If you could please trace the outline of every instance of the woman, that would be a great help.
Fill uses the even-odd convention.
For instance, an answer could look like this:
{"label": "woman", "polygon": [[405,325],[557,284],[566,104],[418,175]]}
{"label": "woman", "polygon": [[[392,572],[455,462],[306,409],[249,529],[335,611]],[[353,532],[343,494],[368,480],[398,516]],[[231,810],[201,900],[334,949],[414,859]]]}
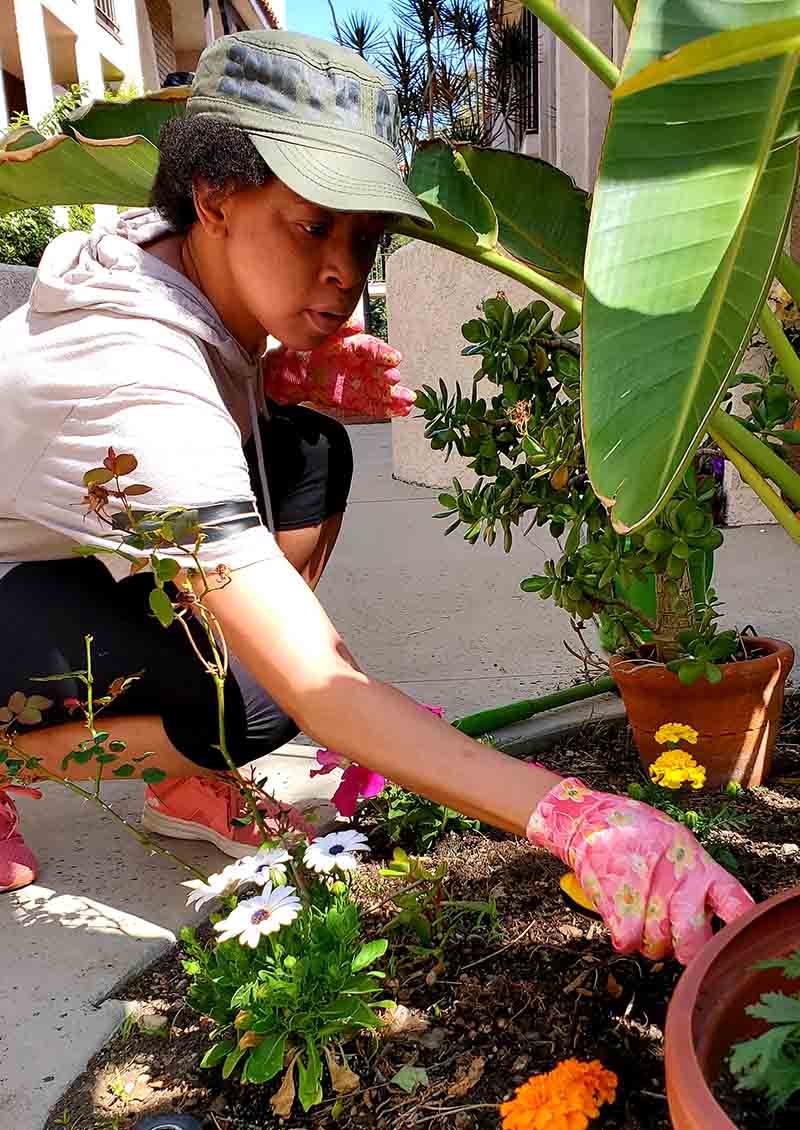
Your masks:
{"label": "woman", "polygon": [[[341,427],[303,409],[276,409],[265,421],[256,414],[261,357],[269,334],[284,345],[267,366],[275,382],[305,362],[288,351],[331,351],[359,300],[388,214],[430,221],[395,169],[396,99],[380,76],[348,50],[287,33],[235,34],[217,41],[202,56],[185,117],[166,127],[153,199],[164,223],[143,214],[123,222],[117,235],[62,235],[46,252],[28,306],[5,321],[0,366],[6,408],[0,423],[0,612],[9,646],[0,662],[0,696],[42,688],[27,677],[83,667],[83,636],[93,633],[95,684],[143,669],[143,674],[104,717],[106,727],[151,758],[175,782],[150,795],[149,825],[172,834],[204,835],[235,855],[253,837],[230,824],[239,813],[237,793],[219,773],[225,766],[216,748],[216,708],[204,673],[179,627],[162,630],[145,609],[152,580],[114,557],[88,560],[71,557],[75,542],[103,543],[80,509],[83,473],[101,464],[108,448],[135,453],[151,510],[173,505],[197,509],[209,535],[203,551],[206,568],[227,565],[232,580],[206,597],[234,656],[227,689],[228,742],[239,765],[274,749],[299,730],[396,782],[543,845],[571,866],[604,915],[617,948],[688,960],[709,936],[713,912],[727,920],[748,908],[750,896],[701,850],[688,832],[645,805],[592,790],[479,745],[359,668],[312,591],[336,541],[350,481],[350,456]],[[79,687],[57,682],[46,730],[24,734],[19,743],[54,773],[86,733],[62,705]],[[6,792],[5,886],[32,879],[35,865],[21,840]]]}

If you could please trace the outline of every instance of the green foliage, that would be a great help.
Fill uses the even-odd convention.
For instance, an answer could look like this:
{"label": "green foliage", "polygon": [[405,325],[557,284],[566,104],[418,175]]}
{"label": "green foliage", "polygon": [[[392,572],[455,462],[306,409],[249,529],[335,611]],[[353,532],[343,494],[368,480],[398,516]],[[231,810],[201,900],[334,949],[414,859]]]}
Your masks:
{"label": "green foliage", "polygon": [[[554,601],[579,623],[600,614],[617,650],[638,649],[652,623],[622,596],[623,589],[660,575],[665,593],[677,599],[692,552],[712,553],[723,541],[712,520],[716,484],[689,471],[679,491],[648,532],[624,537],[614,530],[606,510],[588,482],[583,450],[578,347],[573,333],[565,335],[553,329],[553,310],[541,300],[515,312],[502,293],[481,303],[481,315],[465,323],[461,331],[468,344],[462,352],[481,361],[469,396],[458,385],[451,395],[442,381],[438,390],[426,385],[416,395],[431,446],[448,456],[455,449],[480,478],[469,490],[455,478],[452,492],[439,495],[443,510],[437,517],[449,520],[446,535],[464,525],[464,539],[474,544],[481,538],[491,546],[500,532],[508,553],[517,526],[547,528],[553,538],[563,539],[562,557],[545,562],[542,573],[523,579],[521,589]],[[704,657],[706,644],[716,656],[712,629],[704,614],[681,645],[686,659]],[[496,387],[493,396],[481,395],[482,380]]]}
{"label": "green foliage", "polygon": [[382,875],[402,881],[400,891],[392,897],[392,902],[397,911],[387,924],[386,931],[396,938],[392,951],[392,966],[410,960],[442,964],[447,946],[480,930],[484,939],[494,935],[498,927],[498,914],[495,900],[458,900],[452,898],[447,886],[447,863],[440,863],[433,869],[428,868],[418,857],[408,855],[402,848],[395,848],[390,865],[380,871]]}
{"label": "green foliage", "polygon": [[628,795],[658,809],[677,822],[688,828],[709,854],[722,866],[734,875],[738,870],[738,864],[734,855],[719,838],[719,832],[745,830],[749,820],[741,813],[736,811],[737,800],[742,790],[735,782],[730,782],[722,792],[728,799],[713,809],[705,808],[693,809],[690,804],[679,802],[673,790],[662,787],[649,780],[642,782],[632,782],[628,787]]}
{"label": "green foliage", "polygon": [[733,660],[740,648],[739,634],[735,630],[719,631],[717,623],[720,615],[717,609],[717,598],[714,589],[709,589],[704,605],[696,607],[696,623],[692,628],[678,632],[677,641],[684,654],[680,658],[667,662],[668,669],[675,672],[684,686],[691,686],[704,676],[710,684],[715,685],[721,682],[723,674],[719,665]]}
{"label": "green foliage", "polygon": [[388,342],[388,324],[386,310],[386,299],[381,297],[371,297],[369,300],[369,307],[370,333],[384,341]]}
{"label": "green foliage", "polygon": [[443,836],[450,831],[459,833],[479,829],[480,822],[466,817],[450,808],[408,791],[394,783],[388,783],[383,791],[370,802],[373,813],[392,844],[398,844],[415,852],[426,853]]}
{"label": "green foliage", "polygon": [[376,1031],[382,1023],[377,1010],[392,1003],[383,999],[382,972],[374,967],[388,949],[386,939],[364,941],[358,909],[341,884],[315,884],[312,903],[291,924],[261,940],[253,950],[235,940],[202,944],[191,929],[180,934],[188,958],[183,964],[190,978],[189,1004],[214,1022],[211,1045],[202,1062],[204,1068],[221,1064],[224,1078],[238,1071],[243,1082],[267,1083],[281,1073],[296,1052],[300,1084],[299,1096],[305,1111],[322,1100],[322,1060],[327,1048],[334,1048],[360,1030]]}
{"label": "green foliage", "polygon": [[49,242],[62,232],[63,228],[56,222],[53,209],[47,207],[20,210],[5,216],[0,216],[0,263],[33,267],[37,267]]}
{"label": "green foliage", "polygon": [[[772,1111],[780,1110],[800,1089],[800,993],[770,992],[762,995],[758,1003],[747,1007],[748,1014],[767,1023],[769,1027],[763,1034],[734,1046],[730,1059],[730,1070],[737,1078],[738,1088],[765,1093]],[[800,948],[784,959],[761,962],[755,968],[781,968],[787,980],[800,980]]]}

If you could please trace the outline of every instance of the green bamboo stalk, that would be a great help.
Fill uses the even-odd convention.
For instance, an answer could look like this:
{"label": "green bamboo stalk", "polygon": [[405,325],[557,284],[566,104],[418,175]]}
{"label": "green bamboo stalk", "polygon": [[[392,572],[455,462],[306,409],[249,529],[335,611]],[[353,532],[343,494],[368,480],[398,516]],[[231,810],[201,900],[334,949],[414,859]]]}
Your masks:
{"label": "green bamboo stalk", "polygon": [[800,360],[786,335],[780,322],[766,302],[759,315],[759,324],[794,391],[796,396],[800,398]]}
{"label": "green bamboo stalk", "polygon": [[797,305],[800,306],[800,265],[791,257],[782,252],[776,268],[776,274],[782,284],[792,297]]}
{"label": "green bamboo stalk", "polygon": [[615,690],[617,685],[610,676],[604,676],[592,682],[584,683],[533,699],[524,700],[503,706],[478,712],[454,721],[453,726],[469,736],[478,736],[504,726],[522,721],[537,714]]}
{"label": "green bamboo stalk", "polygon": [[719,433],[713,423],[709,428],[709,433],[716,442],[725,456],[737,469],[742,479],[747,483],[794,541],[800,545],[800,521],[786,504],[750,462]]}
{"label": "green bamboo stalk", "polygon": [[636,4],[637,0],[614,0],[614,6],[628,29],[631,28],[636,9]]}
{"label": "green bamboo stalk", "polygon": [[552,0],[523,0],[524,6],[536,15],[539,20],[553,31],[570,49],[608,88],[613,90],[620,81],[620,69],[556,7]]}
{"label": "green bamboo stalk", "polygon": [[772,480],[795,505],[800,509],[800,476],[769,447],[744,427],[738,419],[723,411],[719,411],[713,416],[709,426],[709,432],[718,444],[721,438],[731,447],[737,451],[765,477]]}

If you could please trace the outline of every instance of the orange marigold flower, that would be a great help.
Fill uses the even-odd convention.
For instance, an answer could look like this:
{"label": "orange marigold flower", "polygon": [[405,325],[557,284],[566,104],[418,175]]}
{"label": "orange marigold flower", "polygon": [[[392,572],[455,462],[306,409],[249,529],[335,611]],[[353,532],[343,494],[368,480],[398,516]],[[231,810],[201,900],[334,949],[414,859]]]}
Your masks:
{"label": "orange marigold flower", "polygon": [[572,1058],[561,1062],[550,1072],[533,1076],[517,1090],[514,1098],[500,1106],[503,1130],[587,1130],[590,1120],[597,1118],[602,1104],[614,1102],[618,1078],[611,1072],[606,1070],[598,1060],[585,1063]]}

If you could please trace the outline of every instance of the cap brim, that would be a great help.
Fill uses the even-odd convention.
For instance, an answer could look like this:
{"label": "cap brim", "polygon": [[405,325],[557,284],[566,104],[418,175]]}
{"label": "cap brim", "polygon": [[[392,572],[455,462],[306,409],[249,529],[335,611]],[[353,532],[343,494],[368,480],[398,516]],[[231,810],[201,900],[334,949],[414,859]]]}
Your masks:
{"label": "cap brim", "polygon": [[400,172],[371,158],[331,148],[279,141],[261,134],[248,133],[250,140],[275,175],[291,189],[306,200],[335,211],[378,213],[407,216],[428,229],[434,226],[430,216],[402,179]]}

